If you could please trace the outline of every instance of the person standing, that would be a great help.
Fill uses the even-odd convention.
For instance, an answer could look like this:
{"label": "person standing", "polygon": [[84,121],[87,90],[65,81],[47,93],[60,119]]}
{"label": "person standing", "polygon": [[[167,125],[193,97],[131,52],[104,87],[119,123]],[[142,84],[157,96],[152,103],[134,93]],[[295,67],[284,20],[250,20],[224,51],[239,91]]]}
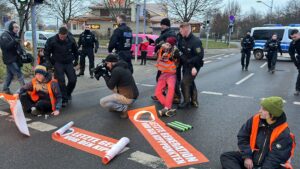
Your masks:
{"label": "person standing", "polygon": [[268,71],[272,73],[273,75],[275,72],[275,68],[277,60],[278,54],[278,52],[280,52],[282,57],[282,54],[281,43],[278,39],[277,34],[273,34],[271,39],[265,43],[265,48],[267,52],[268,66]]}
{"label": "person standing", "polygon": [[87,54],[89,61],[89,68],[90,78],[94,78],[93,75],[92,69],[94,68],[94,52],[97,53],[99,47],[99,43],[94,34],[90,31],[90,27],[89,25],[85,25],[85,30],[84,32],[80,34],[80,37],[78,41],[78,47],[79,49],[82,45],[82,51],[80,57],[80,72],[76,75],[79,76],[84,75],[85,65],[85,58]]}
{"label": "person standing", "polygon": [[111,36],[108,48],[108,52],[111,53],[112,53],[115,48],[116,55],[117,54],[118,55],[120,59],[125,61],[128,65],[130,70],[132,74],[133,73],[133,69],[132,60],[131,62],[132,55],[130,50],[132,45],[132,39],[133,37],[131,28],[127,26],[125,22],[126,21],[126,17],[124,14],[120,14],[122,15],[117,16],[117,20],[118,28],[115,29],[112,36]]}
{"label": "person standing", "polygon": [[178,47],[180,51],[182,54],[180,57],[180,62],[182,66],[182,72],[183,76],[181,84],[181,89],[184,99],[184,101],[180,104],[179,104],[178,108],[187,108],[190,103],[193,107],[198,107],[197,89],[194,81],[200,69],[203,65],[204,49],[203,49],[201,40],[195,36],[193,34],[191,30],[191,25],[185,22],[180,25],[180,32],[181,36],[178,37],[182,38],[178,40]]}
{"label": "person standing", "polygon": [[[254,46],[255,42],[254,43],[254,38],[249,34],[251,34],[250,31],[248,31],[246,36],[242,39],[241,44],[242,48],[241,53],[242,53],[241,60],[242,70],[248,71],[248,68],[250,60],[251,52]],[[245,63],[245,58],[246,60],[246,66]]]}
{"label": "person standing", "polygon": [[141,65],[146,65],[147,55],[148,50],[149,42],[147,39],[146,37],[140,45],[141,57]]}
{"label": "person standing", "polygon": [[[300,34],[298,29],[295,29],[291,31],[290,37],[293,41],[290,43],[289,50],[289,54],[298,71],[298,74],[296,84],[296,90],[294,94],[295,96],[299,96],[300,92]],[[298,54],[295,56],[296,52]]]}
{"label": "person standing", "polygon": [[11,21],[6,23],[6,28],[5,32],[2,33],[0,37],[0,44],[2,52],[3,58],[2,56],[3,61],[6,66],[6,78],[3,87],[3,92],[8,94],[12,94],[9,87],[15,75],[16,76],[17,76],[20,86],[23,86],[25,83],[24,77],[22,71],[21,72],[22,62],[20,56],[19,56],[22,49],[20,43],[20,39],[18,36],[19,29],[20,29],[18,24],[14,21]]}
{"label": "person standing", "polygon": [[[77,66],[78,64],[78,50],[77,45],[73,37],[68,36],[68,30],[64,27],[60,27],[59,30],[58,34],[48,39],[46,43],[44,53],[46,59],[49,64],[50,62],[53,67],[54,65],[54,73],[56,80],[57,78],[62,93],[63,99],[62,104],[64,108],[68,103],[68,101],[72,99],[71,95],[76,85],[77,79],[77,78],[74,67],[72,66]],[[68,80],[68,84],[66,85],[65,79],[65,75],[67,76]]]}

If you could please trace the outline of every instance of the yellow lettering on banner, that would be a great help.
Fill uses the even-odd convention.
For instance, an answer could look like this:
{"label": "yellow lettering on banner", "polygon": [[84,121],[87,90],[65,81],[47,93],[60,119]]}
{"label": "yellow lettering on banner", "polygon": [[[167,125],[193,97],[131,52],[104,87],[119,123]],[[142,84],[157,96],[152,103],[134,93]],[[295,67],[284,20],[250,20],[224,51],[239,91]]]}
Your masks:
{"label": "yellow lettering on banner", "polygon": [[82,141],[78,142],[78,144],[88,147],[90,147],[94,146],[94,144],[86,141],[84,140],[80,140]]}
{"label": "yellow lettering on banner", "polygon": [[80,139],[70,136],[67,136],[63,138],[72,142],[76,142],[75,143],[79,141]]}
{"label": "yellow lettering on banner", "polygon": [[103,147],[99,145],[96,145],[92,147],[93,149],[103,152],[105,152],[109,150],[109,148]]}

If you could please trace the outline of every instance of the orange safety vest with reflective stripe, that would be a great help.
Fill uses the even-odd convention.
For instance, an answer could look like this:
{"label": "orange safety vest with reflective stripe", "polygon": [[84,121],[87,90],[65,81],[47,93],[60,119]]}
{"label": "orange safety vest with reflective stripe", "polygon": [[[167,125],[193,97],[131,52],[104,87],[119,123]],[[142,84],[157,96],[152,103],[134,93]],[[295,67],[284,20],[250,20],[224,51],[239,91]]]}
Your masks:
{"label": "orange safety vest with reflective stripe", "polygon": [[162,56],[164,53],[163,54],[163,49],[161,48],[158,53],[158,57],[156,67],[157,65],[158,70],[162,71],[160,72],[174,73],[175,75],[176,71],[176,66],[175,61],[171,61],[170,59],[172,56],[172,52],[168,53],[166,57],[167,58],[163,58],[166,60],[162,60]]}
{"label": "orange safety vest with reflective stripe", "polygon": [[[51,103],[52,107],[52,110],[55,111],[56,109],[56,99],[52,90],[51,84],[54,82],[58,82],[57,81],[52,79],[52,80],[47,83],[47,87]],[[36,90],[37,81],[36,78],[34,78],[32,79],[33,91],[29,92],[30,98],[31,96],[32,101],[37,102],[39,99],[39,97]]]}
{"label": "orange safety vest with reflective stripe", "polygon": [[[257,115],[253,116],[251,133],[250,138],[250,146],[252,150],[252,151],[256,151],[257,149],[255,148],[257,135],[258,133],[260,119],[260,115],[259,114],[255,114]],[[272,145],[274,142],[283,131],[287,128],[288,128],[288,123],[286,122],[278,126],[273,130],[271,135],[269,147],[270,151],[272,151]],[[293,133],[290,133],[291,137],[293,141],[292,149],[291,152],[291,156],[289,160],[284,164],[281,165],[287,169],[293,169],[291,164],[290,162],[292,157],[293,157],[296,144],[295,141],[295,137]]]}

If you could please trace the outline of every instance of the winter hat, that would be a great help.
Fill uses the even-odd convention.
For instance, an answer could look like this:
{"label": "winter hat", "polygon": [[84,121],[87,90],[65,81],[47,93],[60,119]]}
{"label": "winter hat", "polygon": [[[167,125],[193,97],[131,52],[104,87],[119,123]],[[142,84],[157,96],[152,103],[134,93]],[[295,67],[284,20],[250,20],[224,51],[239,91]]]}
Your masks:
{"label": "winter hat", "polygon": [[161,25],[165,25],[169,27],[171,26],[170,20],[167,18],[163,18],[165,19],[162,19],[160,23]]}
{"label": "winter hat", "polygon": [[280,117],[283,113],[284,112],[283,107],[283,99],[281,97],[275,96],[271,96],[273,97],[269,97],[261,101],[261,103],[260,103],[262,107],[275,117]]}
{"label": "winter hat", "polygon": [[106,58],[105,61],[108,62],[118,62],[118,57],[117,56],[113,54],[109,54]]}
{"label": "winter hat", "polygon": [[166,42],[172,45],[172,46],[176,45],[177,40],[176,39],[175,37],[168,37],[166,40]]}
{"label": "winter hat", "polygon": [[41,65],[37,65],[35,68],[35,74],[39,73],[40,74],[44,75],[45,77],[47,74],[47,68],[45,66]]}

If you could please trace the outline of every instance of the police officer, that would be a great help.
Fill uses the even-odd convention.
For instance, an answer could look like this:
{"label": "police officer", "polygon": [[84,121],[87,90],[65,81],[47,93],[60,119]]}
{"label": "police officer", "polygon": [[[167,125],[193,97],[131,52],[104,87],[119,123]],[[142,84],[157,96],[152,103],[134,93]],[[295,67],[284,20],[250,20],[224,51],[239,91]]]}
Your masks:
{"label": "police officer", "polygon": [[281,43],[277,38],[277,34],[273,34],[271,39],[266,42],[265,46],[266,52],[267,50],[268,67],[268,71],[272,73],[272,75],[275,71],[275,67],[277,60],[278,52],[280,52],[282,57],[282,54]]}
{"label": "police officer", "polygon": [[89,60],[89,64],[90,78],[94,78],[93,77],[92,69],[94,68],[94,51],[96,54],[99,47],[99,45],[98,41],[95,36],[90,30],[90,26],[89,25],[85,25],[85,30],[84,32],[80,34],[80,37],[78,41],[78,47],[79,49],[82,45],[82,51],[80,57],[80,71],[78,75],[76,76],[79,76],[84,75],[85,65],[85,59],[86,55],[88,56]]}
{"label": "police officer", "polygon": [[180,32],[181,36],[179,36],[180,38],[178,41],[178,47],[182,54],[181,53],[180,61],[182,65],[182,70],[183,76],[181,84],[181,89],[184,99],[183,103],[182,103],[177,107],[180,108],[186,108],[190,104],[194,107],[198,107],[197,92],[197,90],[196,85],[194,81],[200,69],[203,65],[203,60],[204,52],[201,40],[192,34],[191,29],[191,25],[188,23],[182,23],[180,26]]}
{"label": "police officer", "polygon": [[[250,31],[248,31],[246,36],[242,39],[241,43],[242,49],[241,51],[242,55],[241,60],[242,70],[248,71],[248,66],[250,61],[251,51],[253,48],[255,43],[254,42],[254,38],[250,36]],[[245,57],[246,59],[246,66],[245,63]]]}
{"label": "police officer", "polygon": [[[291,58],[295,65],[298,70],[298,75],[296,85],[296,92],[294,94],[295,96],[299,96],[300,92],[300,34],[298,29],[295,29],[291,31],[290,37],[293,41],[290,43],[289,50],[289,54],[291,57]],[[294,55],[297,53],[297,56]]]}
{"label": "police officer", "polygon": [[118,28],[115,29],[109,43],[108,50],[109,53],[113,53],[114,48],[119,57],[119,59],[123,60],[128,64],[130,72],[133,73],[133,68],[131,60],[132,57],[130,49],[131,49],[132,41],[132,32],[131,28],[128,27],[125,22],[126,20],[126,16],[122,14],[118,16],[117,19]]}
{"label": "police officer", "polygon": [[[77,79],[75,71],[76,70],[72,67],[78,65],[78,50],[76,42],[73,38],[68,35],[68,31],[65,27],[61,27],[58,34],[48,39],[46,43],[45,48],[44,54],[46,59],[49,64],[50,62],[53,67],[54,65],[54,71],[55,77],[58,81],[62,94],[63,99],[62,104],[63,108],[67,105],[68,101],[72,99],[71,95],[76,85]],[[68,84],[66,85],[65,79],[65,75],[67,76],[68,80]]]}

